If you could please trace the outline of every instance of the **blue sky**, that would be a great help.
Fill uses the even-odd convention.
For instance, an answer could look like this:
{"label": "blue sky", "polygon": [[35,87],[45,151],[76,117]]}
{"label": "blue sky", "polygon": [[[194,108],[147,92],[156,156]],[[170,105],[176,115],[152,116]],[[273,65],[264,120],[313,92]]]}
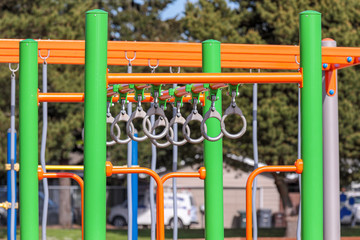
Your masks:
{"label": "blue sky", "polygon": [[[165,8],[161,14],[161,18],[162,20],[166,20],[170,18],[172,18],[178,15],[179,19],[180,18],[184,16],[185,6],[187,1],[195,3],[196,2],[198,2],[198,0],[176,0],[175,2],[171,4],[166,8]],[[231,8],[235,8],[239,7],[238,3],[231,2],[228,0],[227,0],[228,6]]]}
{"label": "blue sky", "polygon": [[171,4],[166,8],[165,8],[161,14],[161,19],[164,20],[175,17],[176,15],[180,15],[178,16],[181,17],[184,15],[185,7],[187,1],[193,2],[197,2],[197,0],[176,0],[175,2]]}

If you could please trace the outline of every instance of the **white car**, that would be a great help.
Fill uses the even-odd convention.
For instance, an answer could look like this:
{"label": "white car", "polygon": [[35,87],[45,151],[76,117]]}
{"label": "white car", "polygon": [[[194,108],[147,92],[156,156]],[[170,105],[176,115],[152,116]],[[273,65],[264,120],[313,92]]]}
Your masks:
{"label": "white car", "polygon": [[[197,214],[197,208],[190,192],[178,192],[177,195],[177,206],[178,224],[178,228],[190,227],[191,224],[198,223]],[[148,226],[151,225],[150,198],[148,191],[143,194],[139,193],[138,202],[138,225]],[[112,207],[110,213],[108,217],[108,221],[115,226],[119,227],[126,226],[128,221],[127,201],[124,201],[122,204]],[[173,204],[173,196],[172,192],[164,192],[164,224],[172,228],[174,223]],[[154,200],[155,204],[157,202]]]}

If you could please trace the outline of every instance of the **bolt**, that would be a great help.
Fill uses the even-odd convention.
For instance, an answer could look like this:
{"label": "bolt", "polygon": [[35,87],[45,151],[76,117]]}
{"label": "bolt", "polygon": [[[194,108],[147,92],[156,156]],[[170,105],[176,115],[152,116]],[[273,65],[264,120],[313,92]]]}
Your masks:
{"label": "bolt", "polygon": [[334,94],[334,90],[332,88],[329,92],[330,95],[333,95]]}
{"label": "bolt", "polygon": [[324,62],[323,67],[325,70],[328,66],[328,64],[326,63],[325,64]]}
{"label": "bolt", "polygon": [[347,57],[347,61],[349,64],[352,60],[352,57]]}

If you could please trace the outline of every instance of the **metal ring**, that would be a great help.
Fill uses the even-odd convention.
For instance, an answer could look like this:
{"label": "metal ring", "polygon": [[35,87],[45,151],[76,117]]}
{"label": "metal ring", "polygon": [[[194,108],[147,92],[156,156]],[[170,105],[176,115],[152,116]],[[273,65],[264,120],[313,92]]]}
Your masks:
{"label": "metal ring", "polygon": [[9,70],[13,73],[17,72],[19,69],[19,65],[18,63],[16,69],[12,69],[12,65],[13,64],[9,63]]}
{"label": "metal ring", "polygon": [[[113,140],[117,143],[122,144],[126,144],[130,142],[131,140],[131,139],[128,135],[126,139],[120,139],[120,134],[117,136],[114,135],[114,127],[120,128],[117,123],[122,121],[124,122],[128,122],[129,118],[128,114],[124,111],[121,111],[115,118],[112,123],[111,125],[110,134]],[[134,127],[132,123],[130,125],[132,129]]]}
{"label": "metal ring", "polygon": [[49,58],[50,54],[50,50],[48,48],[48,53],[46,57],[42,57],[41,52],[41,50],[39,50],[39,57],[44,60],[44,64],[47,64],[47,61],[45,61]]}
{"label": "metal ring", "polygon": [[[171,65],[169,69],[170,73],[174,73],[172,70],[172,69]],[[180,73],[181,69],[181,67],[178,67],[178,69],[177,73]]]}
{"label": "metal ring", "polygon": [[[231,139],[236,139],[241,137],[246,131],[247,123],[246,124],[246,119],[243,114],[241,110],[238,106],[234,105],[236,106],[231,105],[226,109],[220,122],[221,130],[225,136]],[[225,119],[230,115],[231,115],[233,114],[237,115],[241,117],[243,123],[243,127],[242,128],[239,132],[235,134],[231,134],[228,132],[227,131],[225,125]]]}
{"label": "metal ring", "polygon": [[215,137],[212,137],[208,136],[207,131],[207,129],[205,129],[206,125],[205,123],[208,119],[212,118],[216,118],[217,119],[221,122],[222,118],[218,111],[215,110],[210,108],[208,112],[207,111],[204,117],[204,118],[201,123],[201,133],[204,138],[209,141],[217,141],[223,137],[224,135],[222,131],[220,131],[219,135]]}
{"label": "metal ring", "polygon": [[[156,147],[161,148],[165,148],[171,145],[171,142],[169,141],[163,142],[165,143],[160,143],[155,140],[157,139],[154,139],[150,138],[150,140]],[[165,126],[165,122],[164,119],[158,118],[155,122],[153,126],[151,131],[153,132],[157,127],[161,126]],[[170,127],[169,130],[167,134],[170,134],[172,138],[174,135],[174,133],[172,129]]]}
{"label": "metal ring", "polygon": [[[164,137],[167,133],[169,130],[169,122],[165,115],[164,110],[160,107],[158,107],[152,106],[147,112],[145,117],[144,117],[142,125],[143,127],[144,134],[150,139],[160,139]],[[146,128],[146,121],[148,120],[151,115],[157,115],[164,120],[164,130],[158,135],[150,133],[152,132],[152,131]]]}
{"label": "metal ring", "polygon": [[[111,129],[110,134],[113,139],[119,138],[121,133],[120,128],[116,123],[114,124],[113,125],[114,121],[114,117],[113,119],[112,115],[107,115],[106,124],[111,123]],[[112,146],[117,143],[113,140],[112,141],[108,141],[106,142],[106,146]],[[117,135],[115,136],[114,132],[113,134],[114,127],[114,125],[117,131]]]}
{"label": "metal ring", "polygon": [[[141,137],[137,137],[133,134],[135,134],[134,128],[135,130],[133,123],[132,125],[133,120],[139,118],[144,119],[146,115],[146,112],[141,108],[137,108],[131,115],[129,120],[128,121],[126,126],[126,130],[127,134],[132,140],[140,142],[145,141],[148,137],[145,135]],[[151,124],[150,125],[151,127]]]}
{"label": "metal ring", "polygon": [[[176,114],[170,121],[169,126],[169,132],[173,132],[173,130],[172,126],[175,124],[180,124],[184,125],[186,121],[184,117],[180,114]],[[175,141],[173,137],[171,134],[167,134],[166,136],[169,142],[174,145],[179,146],[181,146],[187,143],[187,139],[185,137],[183,140],[179,141]],[[189,137],[191,132],[190,129],[190,128],[187,124],[186,128],[186,132]]]}
{"label": "metal ring", "polygon": [[127,52],[126,50],[125,53],[125,58],[129,63],[130,66],[132,64],[130,63],[136,59],[136,51],[134,51],[134,57],[130,59],[129,57],[128,59]]}
{"label": "metal ring", "polygon": [[[188,117],[187,117],[185,122],[183,125],[182,130],[184,138],[190,143],[194,144],[201,143],[204,139],[204,137],[202,136],[196,139],[192,139],[190,136],[190,135],[191,134],[187,135],[186,130],[190,121],[197,121],[201,123],[203,119],[203,117],[195,110],[194,112],[194,109]],[[207,130],[206,125],[205,123],[205,131]]]}

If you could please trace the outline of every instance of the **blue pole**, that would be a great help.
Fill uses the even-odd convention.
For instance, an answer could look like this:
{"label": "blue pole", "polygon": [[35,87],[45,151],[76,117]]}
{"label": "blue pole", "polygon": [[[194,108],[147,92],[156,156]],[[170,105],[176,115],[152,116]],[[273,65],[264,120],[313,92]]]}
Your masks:
{"label": "blue pole", "polygon": [[[7,163],[11,165],[11,135],[10,128],[7,133]],[[11,188],[11,170],[7,171],[7,201],[11,203],[11,197],[12,193]],[[11,209],[10,207],[7,211],[7,236],[8,240],[12,239],[11,238]],[[17,221],[16,223],[17,215],[17,210],[15,210],[14,221],[15,219],[14,230],[14,239],[16,239],[16,231]],[[17,195],[16,190],[17,192],[16,181],[17,174],[15,170],[14,172],[15,176],[15,199],[17,199]],[[14,165],[16,162],[16,147],[15,147],[14,151]],[[16,133],[15,131],[14,140],[14,147],[15,145],[16,146]]]}
{"label": "blue pole", "polygon": [[[132,222],[133,220],[132,229],[132,240],[137,240],[138,238],[138,226],[137,221],[138,215],[138,174],[131,174],[132,192]],[[132,165],[138,165],[138,142],[134,141],[132,141]],[[135,133],[135,136],[139,135]]]}

